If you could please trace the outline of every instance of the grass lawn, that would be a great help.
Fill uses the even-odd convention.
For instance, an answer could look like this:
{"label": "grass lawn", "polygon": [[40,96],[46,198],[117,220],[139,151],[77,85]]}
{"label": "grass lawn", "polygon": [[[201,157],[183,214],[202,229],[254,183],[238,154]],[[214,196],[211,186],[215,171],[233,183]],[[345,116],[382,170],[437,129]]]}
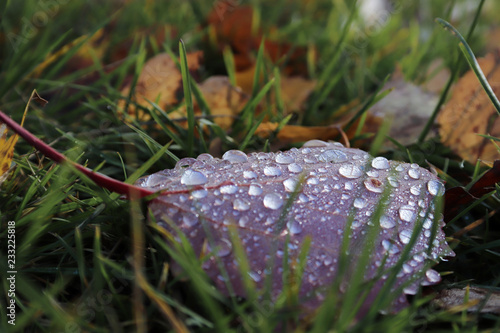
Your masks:
{"label": "grass lawn", "polygon": [[[132,183],[140,177],[175,167],[178,160],[208,152],[219,157],[230,148],[251,152],[283,150],[301,146],[304,140],[284,140],[277,130],[267,136],[257,135],[260,123],[268,122],[287,129],[289,136],[305,134],[307,128],[341,124],[344,129],[331,139],[344,142],[344,133],[352,145],[381,156],[426,167],[432,164],[449,187],[464,186],[468,190],[492,165],[461,158],[442,142],[432,121],[450,95],[449,88],[470,69],[455,36],[434,20],[440,16],[464,35],[477,58],[498,47],[500,2],[494,1],[387,1],[385,8],[367,9],[371,1],[311,0],[109,1],[26,0],[0,2],[0,110],[20,122],[34,88],[49,104],[31,101],[23,127],[73,161],[115,179]],[[0,332],[344,332],[471,332],[500,330],[500,303],[468,303],[468,292],[443,307],[434,298],[443,291],[474,287],[495,299],[500,296],[500,230],[496,213],[500,205],[496,188],[466,204],[461,213],[443,228],[456,256],[433,267],[444,279],[439,285],[423,288],[409,298],[410,306],[396,313],[382,314],[384,302],[377,302],[365,317],[355,319],[356,301],[372,285],[359,283],[342,298],[332,294],[316,312],[304,312],[293,285],[275,302],[257,297],[227,297],[213,287],[187,242],[175,245],[165,242],[165,231],[149,218],[147,200],[128,200],[97,185],[72,167],[56,164],[21,139],[17,143],[9,175],[0,185],[0,271],[2,276],[0,306]],[[148,60],[163,52],[179,57],[183,83],[173,96],[180,97],[169,110],[160,105],[161,97],[154,96],[146,103],[138,103],[133,93],[142,87],[141,72]],[[234,84],[253,65],[256,71],[241,82],[248,82],[248,93],[240,111],[225,125],[212,116],[199,84],[211,76],[224,75]],[[425,87],[434,78],[444,77],[433,90],[434,108],[427,110],[417,133],[401,131],[394,139],[391,126],[411,108],[428,103],[421,94],[413,105],[397,83],[392,94],[381,89],[398,75],[413,87]],[[369,116],[373,104],[389,100],[403,104],[392,118]],[[15,230],[15,274],[8,259],[9,230]],[[186,60],[196,51],[203,52],[203,64],[189,72]],[[293,111],[286,98],[311,90]],[[8,314],[14,279],[16,308],[14,326]],[[250,6],[252,15],[233,16],[243,4]],[[291,94],[279,89],[280,85],[298,85]],[[239,24],[248,24],[250,31],[237,30]],[[234,22],[228,30],[222,27],[232,18]],[[181,113],[183,118],[173,120],[173,115]],[[359,260],[369,259],[369,250]]]}

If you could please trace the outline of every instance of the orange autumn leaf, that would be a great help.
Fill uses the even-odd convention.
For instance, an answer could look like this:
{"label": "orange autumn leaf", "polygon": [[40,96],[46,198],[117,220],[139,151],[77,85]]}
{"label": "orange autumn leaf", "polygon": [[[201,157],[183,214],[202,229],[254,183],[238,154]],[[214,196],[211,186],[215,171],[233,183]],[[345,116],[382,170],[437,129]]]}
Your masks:
{"label": "orange autumn leaf", "polygon": [[[208,78],[198,86],[209,108],[210,112],[211,120],[223,129],[229,129],[235,118],[244,107],[248,101],[248,95],[239,89],[231,85],[228,77],[224,76],[213,76]],[[184,105],[170,114],[172,121],[177,117],[185,119],[187,113]],[[194,110],[196,115],[200,115],[202,112],[194,97]]]}
{"label": "orange autumn leaf", "polygon": [[[439,132],[443,143],[448,146],[459,156],[473,164],[479,159],[490,162],[500,158],[496,145],[489,139],[480,135],[500,136],[500,120],[495,109],[472,70],[469,70],[456,84],[450,99],[441,111],[437,119],[440,127]],[[477,60],[496,95],[500,97],[500,51],[497,51]]]}
{"label": "orange autumn leaf", "polygon": [[[317,83],[316,81],[298,76],[282,76],[280,79],[281,83],[280,88],[280,92],[284,105],[286,113],[297,111],[301,111],[307,99],[314,89]],[[253,83],[255,72],[255,64],[253,66],[245,70],[236,72],[235,75],[237,86],[241,88],[245,93],[250,94],[252,93]]]}
{"label": "orange autumn leaf", "polygon": [[[166,110],[180,103],[183,98],[183,90],[181,73],[173,59],[165,52],[154,57],[146,62],[139,76],[132,99],[132,101],[147,108],[151,107],[150,101],[154,102],[161,108]],[[187,54],[188,67],[190,72],[198,69],[202,60],[202,51]],[[129,115],[135,116],[136,109],[132,102],[130,103],[127,111]],[[137,113],[140,120],[147,120],[151,117],[140,110]],[[128,85],[120,91],[124,97],[129,95],[131,87]],[[118,104],[118,109],[124,111],[124,109],[127,101],[121,100]]]}
{"label": "orange autumn leaf", "polygon": [[[221,51],[229,45],[233,53],[235,63],[236,71],[242,71],[247,69],[255,63],[254,53],[258,50],[263,38],[263,34],[259,27],[255,26],[254,15],[254,9],[248,5],[239,5],[230,1],[225,2],[219,1],[214,6],[214,8],[208,16],[207,21],[212,40]],[[282,68],[282,72],[287,75],[307,75],[308,71],[306,66],[307,48],[300,46],[296,46],[281,41],[278,36],[273,35],[278,29],[271,27],[268,32],[264,41],[265,52],[269,59],[275,64],[286,57],[286,66]]]}
{"label": "orange autumn leaf", "polygon": [[[327,126],[314,126],[284,125],[277,134],[277,139],[284,143],[302,142],[315,139],[327,141],[335,138],[341,134],[339,127],[335,125]],[[269,137],[278,128],[279,124],[271,122],[262,122],[255,131],[255,135],[264,138]]]}

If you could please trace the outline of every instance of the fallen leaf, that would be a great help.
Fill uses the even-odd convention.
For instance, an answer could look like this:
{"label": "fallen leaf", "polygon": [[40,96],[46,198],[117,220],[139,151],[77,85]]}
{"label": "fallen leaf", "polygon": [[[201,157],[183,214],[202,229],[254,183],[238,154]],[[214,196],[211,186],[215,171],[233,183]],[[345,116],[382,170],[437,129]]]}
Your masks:
{"label": "fallen leaf", "polygon": [[[405,294],[416,294],[420,284],[429,285],[440,282],[440,274],[431,269],[423,271],[427,261],[454,254],[447,244],[441,228],[444,224],[440,220],[435,241],[430,243],[434,198],[443,194],[444,186],[431,172],[419,167],[378,157],[374,159],[362,150],[345,148],[341,144],[312,140],[301,148],[283,152],[246,154],[235,150],[226,152],[220,160],[204,153],[196,159],[186,158],[179,161],[174,169],[161,171],[141,179],[135,185],[151,191],[164,191],[150,203],[149,207],[157,223],[171,234],[170,240],[175,242],[178,230],[182,231],[190,242],[196,254],[203,257],[203,268],[220,291],[229,294],[226,283],[230,283],[236,295],[245,297],[246,275],[261,291],[271,273],[271,296],[275,301],[282,289],[283,250],[287,249],[292,271],[305,240],[310,237],[311,241],[299,294],[303,305],[312,310],[321,304],[336,277],[343,235],[349,227],[353,232],[349,247],[350,261],[354,263],[367,245],[365,237],[376,222],[377,234],[369,262],[364,269],[364,282],[374,284],[357,315],[361,316],[366,312],[388,278],[377,276],[382,261],[386,270],[395,266],[412,234],[417,216],[429,210],[429,215],[406,263],[398,274],[393,290],[408,283],[394,301],[391,310],[398,311],[407,305]],[[228,229],[236,228],[249,263],[249,271],[241,275]],[[392,191],[380,219],[374,220],[373,215],[387,185]],[[350,285],[347,272],[338,291],[341,295]],[[354,211],[354,220],[348,225],[350,211]],[[292,200],[290,208],[286,208],[288,199]],[[222,265],[227,275],[220,273]],[[228,281],[220,276],[228,276]],[[429,243],[434,244],[429,250]]]}
{"label": "fallen leaf", "polygon": [[[341,134],[339,127],[334,125],[328,126],[312,126],[288,125],[284,125],[277,134],[277,139],[285,144],[290,143],[303,142],[315,139],[327,141],[335,138]],[[255,131],[255,135],[264,138],[269,137],[278,128],[279,124],[271,122],[262,122]]]}
{"label": "fallen leaf", "polygon": [[[441,111],[437,119],[440,127],[439,132],[443,144],[447,145],[459,156],[473,164],[478,160],[491,161],[498,159],[500,155],[494,143],[478,134],[494,136],[500,136],[500,120],[495,109],[472,70],[469,70],[457,83],[449,100]],[[496,95],[500,97],[500,51],[497,51],[477,60]]]}
{"label": "fallen leaf", "polygon": [[455,288],[451,289],[445,289],[439,292],[438,296],[433,301],[433,303],[442,308],[452,311],[457,308],[457,312],[464,310],[470,312],[493,313],[500,314],[500,292],[477,287],[467,287],[462,289]]}
{"label": "fallen leaf", "polygon": [[[217,1],[213,10],[208,16],[207,21],[208,26],[213,30],[213,37],[220,51],[229,45],[233,53],[235,63],[236,71],[243,71],[253,66],[255,62],[254,53],[259,47],[263,39],[262,32],[259,28],[253,26],[254,22],[253,17],[254,9],[248,5],[240,5],[231,1]],[[277,40],[273,40],[265,39],[264,44],[266,54],[274,64],[286,57],[286,66],[281,70],[285,75],[306,76],[308,73],[306,64],[307,48],[300,46],[296,46]],[[275,29],[270,28],[268,32],[270,36]]]}
{"label": "fallen leaf", "polygon": [[[231,85],[228,77],[224,76],[211,76],[198,86],[210,110],[211,120],[225,130],[229,129],[236,117],[249,100],[248,96],[239,89]],[[185,119],[187,112],[185,106],[182,106],[170,114],[172,120],[175,120],[176,116],[179,118]],[[200,115],[202,112],[199,105],[193,97],[194,103],[194,110],[196,115]]]}
{"label": "fallen leaf", "polygon": [[[392,120],[391,128],[388,135],[403,145],[408,145],[414,143],[423,129],[434,109],[438,101],[438,95],[425,91],[420,87],[406,81],[403,76],[400,69],[397,68],[390,81],[387,82],[381,91],[392,90],[389,94],[372,106],[368,111],[371,115],[380,119],[391,118]],[[370,128],[369,131],[376,132],[377,128]]]}
{"label": "fallen leaf", "polygon": [[[175,61],[165,52],[154,57],[146,62],[140,74],[137,82],[132,100],[136,103],[150,109],[151,107],[150,101],[154,102],[159,105],[162,109],[167,110],[173,106],[179,104],[183,99],[183,89],[181,72],[177,67]],[[202,60],[202,51],[187,54],[188,67],[190,71],[194,71],[199,68]],[[138,109],[138,119],[143,120],[149,120],[151,116]],[[137,110],[131,102],[127,111],[129,115],[135,116]],[[126,97],[130,94],[130,84],[121,90],[121,94]],[[118,104],[119,110],[124,110],[126,104],[126,100],[120,100]]]}

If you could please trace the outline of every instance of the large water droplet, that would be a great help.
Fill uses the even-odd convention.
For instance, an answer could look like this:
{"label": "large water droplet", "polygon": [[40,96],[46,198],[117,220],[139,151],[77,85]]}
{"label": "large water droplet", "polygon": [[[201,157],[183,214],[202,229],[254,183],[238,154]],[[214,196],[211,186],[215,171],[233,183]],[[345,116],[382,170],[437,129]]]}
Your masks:
{"label": "large water droplet", "polygon": [[344,162],[348,160],[348,158],[346,154],[340,150],[336,149],[332,149],[334,150],[327,150],[322,153],[318,156],[319,161],[326,162],[336,163],[340,163]]}
{"label": "large water droplet", "polygon": [[188,213],[188,214],[183,215],[182,220],[184,225],[188,227],[192,227],[196,225],[199,221],[198,217],[196,215]]}
{"label": "large water droplet", "polygon": [[442,183],[440,181],[436,180],[430,180],[427,184],[427,188],[430,194],[434,196],[442,196],[444,193],[444,187]]}
{"label": "large water droplet", "polygon": [[302,193],[300,193],[298,197],[298,201],[302,203],[305,203],[309,201],[309,200],[308,196]]}
{"label": "large water droplet", "polygon": [[264,174],[267,176],[280,176],[282,173],[281,169],[277,166],[271,164],[264,167]]}
{"label": "large water droplet", "polygon": [[404,229],[406,230],[402,230],[399,234],[399,237],[400,241],[404,244],[408,244],[410,241],[412,235],[412,231],[410,230]]}
{"label": "large water droplet", "polygon": [[377,157],[373,159],[371,164],[373,168],[381,170],[389,168],[389,161],[384,157]]}
{"label": "large water droplet", "polygon": [[309,140],[303,144],[303,147],[325,147],[329,146],[329,143],[321,140]]}
{"label": "large water droplet", "polygon": [[408,170],[408,175],[411,177],[409,178],[415,179],[419,179],[420,177],[420,171],[417,169],[412,168]]}
{"label": "large water droplet", "polygon": [[426,276],[429,282],[434,283],[438,283],[441,279],[440,275],[437,271],[430,269],[426,271]]}
{"label": "large water droplet", "polygon": [[421,194],[421,186],[419,185],[413,185],[412,187],[411,185],[410,192],[412,194],[418,196]]}
{"label": "large water droplet", "polygon": [[368,201],[364,198],[356,198],[353,203],[354,207],[360,209],[364,208],[366,206],[367,202]]}
{"label": "large water droplet", "polygon": [[259,274],[253,271],[249,271],[248,274],[252,280],[254,280],[256,282],[260,282],[262,278],[261,277]]}
{"label": "large water droplet", "polygon": [[275,161],[280,164],[289,164],[294,162],[294,158],[291,156],[287,154],[282,153],[278,153],[275,157]]}
{"label": "large water droplet", "polygon": [[433,221],[432,219],[428,218],[427,217],[424,221],[423,226],[424,229],[430,229],[432,227]]}
{"label": "large water droplet", "polygon": [[244,152],[237,150],[230,150],[226,152],[222,157],[223,160],[226,160],[232,163],[243,163],[248,161],[248,157],[247,156]]}
{"label": "large water droplet", "polygon": [[394,227],[395,225],[395,224],[394,220],[390,217],[386,215],[382,215],[380,218],[380,221],[379,221],[381,228],[386,229],[390,229]]}
{"label": "large water droplet", "polygon": [[399,209],[399,216],[402,221],[411,222],[416,218],[415,213],[412,207],[407,205],[403,206]]}
{"label": "large water droplet", "polygon": [[275,210],[280,208],[283,204],[283,199],[278,194],[274,193],[269,193],[264,196],[263,203],[265,207],[271,209]]}
{"label": "large water droplet", "polygon": [[198,171],[190,169],[187,169],[183,174],[180,181],[182,185],[201,185],[205,184],[208,180],[206,176],[202,173]]}
{"label": "large water droplet", "polygon": [[379,179],[375,178],[369,178],[364,181],[365,188],[370,191],[376,193],[382,193],[383,191],[383,185],[381,181]]}
{"label": "large water droplet", "polygon": [[353,179],[361,177],[363,173],[362,169],[358,166],[353,164],[344,164],[346,165],[342,165],[339,169],[339,174],[347,178]]}
{"label": "large water droplet", "polygon": [[208,193],[208,191],[203,189],[199,190],[196,190],[191,192],[191,196],[196,199],[201,199],[206,197]]}
{"label": "large water droplet", "polygon": [[246,179],[253,179],[257,178],[257,174],[253,171],[251,170],[245,170],[243,173],[243,177]]}
{"label": "large water droplet", "polygon": [[210,154],[206,153],[204,153],[200,154],[197,158],[197,160],[202,161],[213,161],[214,157]]}
{"label": "large water droplet", "polygon": [[[222,257],[228,256],[232,251],[232,246],[231,242],[228,239],[222,238],[218,240],[217,240],[215,244],[216,252],[215,250],[215,255]],[[213,251],[210,245],[207,246],[209,247],[207,247],[209,251]]]}
{"label": "large water droplet", "polygon": [[293,163],[288,165],[288,170],[293,173],[299,173],[303,171],[303,169],[300,165],[296,163]]}
{"label": "large water droplet", "polygon": [[400,252],[400,251],[397,246],[389,241],[390,240],[385,239],[382,241],[382,245],[385,250],[390,254],[396,254]]}
{"label": "large water droplet", "polygon": [[390,185],[395,188],[399,187],[399,183],[396,177],[394,176],[388,176],[387,179]]}
{"label": "large water droplet", "polygon": [[315,185],[319,184],[319,182],[318,178],[312,177],[310,178],[308,178],[306,183],[309,185]]}
{"label": "large water droplet", "polygon": [[262,194],[263,190],[261,186],[257,184],[253,184],[249,186],[248,194],[252,196],[257,196],[261,194]]}
{"label": "large water droplet", "polygon": [[351,225],[351,229],[356,229],[362,226],[362,222],[360,220],[354,219],[356,220],[353,220]]}
{"label": "large water droplet", "polygon": [[236,185],[231,184],[229,185],[225,185],[220,187],[220,192],[223,194],[233,194],[237,192],[238,188]]}
{"label": "large water droplet", "polygon": [[299,184],[298,180],[293,178],[289,178],[284,181],[283,182],[284,187],[286,192],[294,192],[297,188]]}
{"label": "large water droplet", "polygon": [[238,198],[233,201],[233,209],[237,210],[238,211],[245,211],[250,209],[250,203],[247,201],[243,199]]}
{"label": "large water droplet", "polygon": [[249,217],[246,215],[243,216],[239,219],[238,224],[241,227],[246,227],[246,226],[249,221]]}
{"label": "large water droplet", "polygon": [[302,232],[302,228],[301,224],[297,221],[295,220],[291,220],[293,221],[289,221],[287,224],[288,229],[291,234],[298,234]]}
{"label": "large water droplet", "polygon": [[152,187],[160,185],[167,183],[170,178],[164,175],[158,174],[160,173],[156,173],[149,176],[145,177],[141,179],[142,181],[141,187]]}

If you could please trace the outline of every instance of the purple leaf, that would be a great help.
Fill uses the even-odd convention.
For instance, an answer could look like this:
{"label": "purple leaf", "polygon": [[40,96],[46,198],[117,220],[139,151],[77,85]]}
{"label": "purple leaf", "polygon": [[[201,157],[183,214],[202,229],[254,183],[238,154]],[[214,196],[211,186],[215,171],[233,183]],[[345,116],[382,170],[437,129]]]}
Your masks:
{"label": "purple leaf", "polygon": [[[276,298],[282,290],[283,253],[286,245],[292,267],[300,252],[301,245],[307,235],[312,240],[299,293],[306,307],[314,308],[320,305],[337,274],[343,236],[352,215],[349,255],[355,262],[363,250],[367,233],[374,224],[378,223],[374,246],[364,276],[365,281],[374,280],[379,270],[394,267],[410,240],[417,222],[423,225],[407,261],[403,264],[392,289],[403,286],[405,291],[393,302],[391,310],[396,311],[408,304],[404,294],[415,294],[419,286],[437,284],[441,279],[437,272],[427,267],[430,260],[437,262],[440,257],[455,255],[446,242],[441,228],[444,224],[440,215],[435,237],[429,253],[434,221],[434,197],[444,194],[444,186],[436,176],[417,165],[390,161],[382,157],[373,158],[364,151],[344,147],[340,144],[312,140],[299,149],[275,153],[253,153],[249,155],[235,150],[226,152],[221,160],[204,153],[196,159],[186,158],[179,161],[174,169],[159,172],[139,180],[136,185],[155,191],[162,190],[162,194],[151,202],[149,206],[157,222],[173,234],[172,221],[188,238],[196,254],[206,254],[211,257],[203,263],[203,268],[219,289],[227,294],[227,287],[216,260],[223,264],[234,292],[240,296],[245,296],[245,290],[228,231],[229,224],[236,226],[250,266],[249,276],[259,289],[263,288],[267,273],[272,273],[271,297]],[[366,311],[386,281],[387,273],[375,282],[360,311]],[[384,209],[376,220],[376,209],[384,193],[388,194]],[[294,199],[285,215],[284,213],[289,198]],[[340,284],[340,293],[344,292],[346,280]],[[271,270],[268,266],[269,260],[275,260]]]}

